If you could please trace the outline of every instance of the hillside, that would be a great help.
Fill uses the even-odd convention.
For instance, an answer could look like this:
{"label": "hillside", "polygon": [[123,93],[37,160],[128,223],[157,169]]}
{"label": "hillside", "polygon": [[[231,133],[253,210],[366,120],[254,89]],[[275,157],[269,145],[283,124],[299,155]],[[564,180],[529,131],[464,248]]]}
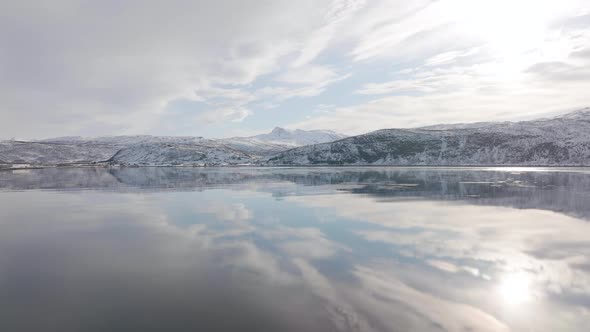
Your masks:
{"label": "hillside", "polygon": [[232,148],[214,141],[205,142],[190,144],[152,143],[143,143],[124,148],[119,151],[106,162],[115,165],[138,166],[177,166],[181,165],[200,166],[244,165],[253,163],[258,160],[257,156],[238,150]]}
{"label": "hillside", "polygon": [[575,166],[590,165],[590,108],[581,110],[557,117],[530,121],[515,122],[442,125],[410,129],[386,129],[343,139],[334,142],[295,148],[281,153],[269,160],[268,165],[548,165]]}
{"label": "hillside", "polygon": [[276,127],[270,133],[247,137],[236,137],[219,140],[223,143],[236,149],[258,155],[272,155],[295,147],[330,142],[347,137],[347,136],[330,131],[324,130],[312,130],[308,131],[299,129],[295,130],[290,130],[278,127]]}
{"label": "hillside", "polygon": [[34,141],[0,141],[0,167],[25,167],[90,164],[148,166],[163,166],[182,165],[201,166],[259,164],[275,154],[291,148],[313,143],[321,143],[345,137],[345,136],[328,131],[312,131],[296,130],[292,131],[276,127],[271,133],[248,137],[237,137],[225,139],[206,139],[201,137],[153,136],[146,135],[128,136],[110,136],[86,138],[77,136],[52,138]]}
{"label": "hillside", "polygon": [[145,136],[114,136],[90,138],[66,137],[27,142],[19,141],[0,141],[0,167],[24,167],[89,164],[93,165],[166,166],[182,165],[193,166],[254,165],[280,166],[299,165],[430,165],[434,166],[489,165],[590,166],[590,108],[580,110],[553,118],[516,122],[487,122],[467,124],[445,124],[409,129],[385,129],[358,136],[348,137],[329,131],[310,131],[275,128],[271,133],[248,137],[238,137],[223,139],[207,139],[200,137]]}

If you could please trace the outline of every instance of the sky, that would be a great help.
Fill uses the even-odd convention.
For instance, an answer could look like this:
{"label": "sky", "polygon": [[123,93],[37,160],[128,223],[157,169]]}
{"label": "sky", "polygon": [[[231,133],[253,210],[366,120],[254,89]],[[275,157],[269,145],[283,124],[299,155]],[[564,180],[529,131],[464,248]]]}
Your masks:
{"label": "sky", "polygon": [[586,0],[316,0],[116,1],[24,0],[0,2],[0,138],[36,138],[77,135],[84,136],[145,134],[221,137],[250,135],[268,131],[276,126],[305,129],[327,129],[353,135],[383,128],[412,127],[442,123],[530,119],[558,114],[590,106],[590,2]]}

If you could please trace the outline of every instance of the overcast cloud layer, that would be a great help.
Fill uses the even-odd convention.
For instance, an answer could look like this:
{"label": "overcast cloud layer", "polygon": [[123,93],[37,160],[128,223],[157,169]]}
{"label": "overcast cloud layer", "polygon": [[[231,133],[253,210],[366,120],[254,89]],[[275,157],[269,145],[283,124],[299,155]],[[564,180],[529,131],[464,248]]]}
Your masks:
{"label": "overcast cloud layer", "polygon": [[408,1],[404,0],[192,1],[25,1],[0,2],[0,138],[16,137],[25,138],[71,135],[107,135],[130,134],[188,135],[219,137],[263,132],[277,125],[305,129],[331,129],[352,135],[386,127],[407,127],[447,122],[528,119],[590,106],[590,2],[582,0],[468,0]]}

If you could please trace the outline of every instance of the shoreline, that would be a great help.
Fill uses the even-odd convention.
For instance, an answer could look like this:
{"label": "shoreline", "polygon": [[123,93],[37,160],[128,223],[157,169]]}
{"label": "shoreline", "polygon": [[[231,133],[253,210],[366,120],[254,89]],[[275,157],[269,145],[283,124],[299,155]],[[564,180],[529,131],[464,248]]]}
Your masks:
{"label": "shoreline", "polygon": [[557,170],[562,169],[566,170],[581,169],[590,169],[590,165],[522,165],[518,164],[502,165],[493,164],[485,165],[385,165],[363,164],[330,165],[326,164],[306,165],[258,165],[254,164],[250,165],[156,165],[116,165],[94,164],[73,164],[63,165],[37,165],[25,167],[3,167],[0,164],[0,171],[34,170],[39,169],[60,169],[83,168],[193,168],[206,169],[225,168],[229,169],[234,168],[240,168],[245,169],[250,168],[275,169],[300,168],[318,168],[332,169],[345,168],[381,168],[402,169],[406,168],[421,169],[454,169],[458,170],[465,169],[480,169],[484,170],[505,169],[521,169],[525,170],[544,169]]}

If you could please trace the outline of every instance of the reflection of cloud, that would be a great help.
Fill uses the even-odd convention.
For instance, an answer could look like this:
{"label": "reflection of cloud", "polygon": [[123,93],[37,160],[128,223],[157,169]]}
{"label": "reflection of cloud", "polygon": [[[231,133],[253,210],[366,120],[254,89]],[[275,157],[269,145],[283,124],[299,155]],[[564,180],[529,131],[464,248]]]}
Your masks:
{"label": "reflection of cloud", "polygon": [[[386,331],[504,331],[507,324],[516,330],[557,330],[578,325],[589,317],[587,295],[590,291],[588,271],[590,252],[590,224],[554,212],[468,205],[464,202],[401,200],[389,201],[362,194],[337,193],[320,186],[311,177],[306,187],[277,181],[269,183],[253,182],[243,186],[197,192],[143,194],[63,193],[59,194],[35,191],[0,193],[0,250],[8,244],[24,246],[25,240],[52,239],[57,233],[73,242],[67,244],[103,258],[118,257],[106,267],[149,269],[155,265],[163,281],[174,273],[192,277],[192,267],[212,279],[226,277],[212,292],[216,294],[235,283],[260,286],[245,300],[284,305],[288,299],[275,298],[278,288],[286,289],[283,293],[309,296],[304,303],[320,310],[317,314],[341,330]],[[518,279],[502,278],[526,272],[530,298],[518,314],[505,315],[506,304],[496,292],[499,286],[503,295],[522,284]],[[306,219],[301,225],[280,214],[303,211]],[[269,192],[283,191],[289,187],[289,196],[278,203]],[[40,218],[39,211],[59,211]],[[508,320],[516,315],[520,322]]]}
{"label": "reflection of cloud", "polygon": [[345,302],[343,298],[339,294],[339,290],[334,288],[333,283],[310,264],[304,260],[297,258],[293,260],[300,271],[304,281],[319,297],[327,301],[327,308],[336,325],[342,330],[363,331],[370,331],[370,327],[365,320],[360,318],[350,304]]}
{"label": "reflection of cloud", "polygon": [[214,214],[217,218],[224,221],[239,222],[245,221],[251,219],[252,215],[251,211],[242,203],[228,204],[224,204],[221,202],[209,202],[203,206],[202,210],[205,212]]}
{"label": "reflection of cloud", "polygon": [[327,258],[333,256],[339,251],[349,249],[325,238],[324,234],[318,228],[293,228],[281,227],[274,230],[264,232],[267,237],[280,241],[280,247],[287,255],[294,257],[300,257],[310,259],[318,259]]}
{"label": "reflection of cloud", "polygon": [[[425,330],[466,331],[508,331],[507,327],[496,319],[480,310],[463,304],[450,302],[419,291],[381,272],[365,267],[356,267],[355,274],[361,283],[362,290],[357,296],[370,308],[371,312],[382,316],[382,322],[389,324],[388,329],[399,330],[399,325],[405,323],[387,318],[397,316],[396,311],[406,308],[413,311],[415,315],[428,320],[430,326]],[[414,322],[404,322],[409,325]]]}
{"label": "reflection of cloud", "polygon": [[456,265],[455,265],[451,263],[439,260],[427,260],[427,263],[432,266],[443,271],[454,273],[458,271],[459,270]]}
{"label": "reflection of cloud", "polygon": [[256,275],[259,279],[272,284],[291,284],[296,282],[295,276],[281,268],[281,265],[278,257],[272,253],[265,251],[249,241],[237,241],[239,242],[221,243],[214,244],[212,249],[223,250],[221,264],[229,267],[237,271],[247,271]]}
{"label": "reflection of cloud", "polygon": [[[309,293],[292,291],[302,288],[298,276],[284,267],[280,257],[246,239],[222,239],[220,235],[242,225],[231,223],[206,223],[211,220],[229,217],[224,214],[212,214],[189,225],[183,224],[182,212],[191,212],[191,205],[168,205],[170,196],[125,194],[27,192],[0,195],[0,293],[20,294],[15,302],[12,296],[0,296],[0,306],[10,309],[0,314],[0,330],[83,330],[95,320],[87,318],[89,313],[102,321],[116,321],[111,330],[123,330],[127,327],[149,324],[160,331],[163,324],[180,321],[184,330],[238,330],[227,326],[245,327],[249,330],[311,331],[334,330],[333,323],[324,315],[315,314],[323,307]],[[195,198],[190,192],[180,197],[172,195],[175,204],[185,197]],[[235,211],[246,211],[246,204],[234,204]],[[36,318],[23,321],[24,316]],[[230,213],[239,216],[245,213]]]}
{"label": "reflection of cloud", "polygon": [[312,207],[324,207],[347,219],[359,220],[378,225],[381,229],[365,229],[354,232],[368,241],[392,245],[403,254],[411,256],[439,269],[449,272],[461,270],[482,278],[498,276],[507,271],[512,272],[521,270],[534,271],[535,282],[541,293],[570,292],[581,294],[590,293],[590,276],[581,268],[590,254],[590,224],[575,218],[552,212],[537,210],[520,210],[507,208],[476,206],[454,203],[414,201],[382,202],[367,196],[339,194],[333,195],[289,197],[293,201]]}
{"label": "reflection of cloud", "polygon": [[336,248],[330,244],[323,241],[319,243],[315,243],[306,241],[291,241],[281,246],[283,247],[281,248],[290,255],[296,257],[305,257],[313,259],[332,257],[336,252]]}

